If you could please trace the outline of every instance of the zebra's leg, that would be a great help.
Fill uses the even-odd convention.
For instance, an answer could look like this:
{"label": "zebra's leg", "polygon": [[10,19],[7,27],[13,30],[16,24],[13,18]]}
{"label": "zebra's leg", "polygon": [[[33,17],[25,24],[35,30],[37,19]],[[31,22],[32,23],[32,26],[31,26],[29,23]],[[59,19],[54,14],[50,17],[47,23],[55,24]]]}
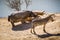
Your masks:
{"label": "zebra's leg", "polygon": [[32,34],[33,32],[32,31],[33,27],[33,23],[31,21],[31,27],[32,27],[30,31]]}
{"label": "zebra's leg", "polygon": [[32,27],[30,32],[33,33],[33,23],[31,21],[31,27]]}
{"label": "zebra's leg", "polygon": [[32,34],[33,32],[32,31],[32,27],[30,31]]}
{"label": "zebra's leg", "polygon": [[43,30],[46,34],[50,35],[52,34],[49,34],[47,31],[46,33],[45,26],[47,24],[44,24]]}
{"label": "zebra's leg", "polygon": [[45,29],[46,23],[45,23],[43,27],[43,31],[46,33],[47,33]]}
{"label": "zebra's leg", "polygon": [[35,26],[33,25],[32,24],[31,33],[36,34],[35,30]]}
{"label": "zebra's leg", "polygon": [[31,33],[34,34],[35,32],[33,26],[31,29]]}
{"label": "zebra's leg", "polygon": [[35,30],[35,26],[33,24],[33,30],[34,34],[36,34]]}

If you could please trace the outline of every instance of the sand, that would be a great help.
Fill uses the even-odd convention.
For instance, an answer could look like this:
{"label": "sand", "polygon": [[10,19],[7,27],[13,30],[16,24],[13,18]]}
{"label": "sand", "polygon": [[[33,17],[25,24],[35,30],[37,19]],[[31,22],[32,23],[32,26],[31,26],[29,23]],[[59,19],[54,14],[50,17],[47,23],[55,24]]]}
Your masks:
{"label": "sand", "polygon": [[11,23],[9,22],[8,22],[7,18],[0,18],[0,40],[60,40],[60,14],[54,14],[57,16],[53,19],[56,21],[52,22],[49,22],[47,23],[45,28],[46,32],[46,34],[43,30],[43,25],[40,25],[35,28],[36,33],[38,33],[36,35],[31,33],[30,31],[31,29],[31,24],[30,23],[26,24],[20,24],[15,27],[12,27]]}

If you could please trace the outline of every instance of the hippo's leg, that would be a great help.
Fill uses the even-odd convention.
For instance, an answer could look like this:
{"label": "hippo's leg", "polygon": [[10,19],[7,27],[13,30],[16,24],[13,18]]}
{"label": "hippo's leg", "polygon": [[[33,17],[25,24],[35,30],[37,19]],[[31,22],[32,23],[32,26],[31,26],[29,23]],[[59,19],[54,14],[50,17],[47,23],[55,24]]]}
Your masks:
{"label": "hippo's leg", "polygon": [[13,22],[11,22],[12,26],[14,27],[15,26]]}

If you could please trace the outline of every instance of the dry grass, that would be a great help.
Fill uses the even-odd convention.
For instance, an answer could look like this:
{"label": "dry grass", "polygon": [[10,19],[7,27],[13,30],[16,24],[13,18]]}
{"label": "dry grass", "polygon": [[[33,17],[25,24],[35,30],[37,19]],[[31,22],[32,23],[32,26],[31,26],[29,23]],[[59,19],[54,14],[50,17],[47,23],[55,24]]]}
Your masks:
{"label": "dry grass", "polygon": [[59,33],[60,34],[60,18],[60,14],[56,14],[56,17],[54,18],[55,20],[56,21],[47,23],[46,28],[45,28],[47,32],[48,33],[53,35],[47,35],[47,34],[43,32],[43,26],[42,25],[35,28],[37,29],[35,30],[37,34],[41,35],[39,37],[36,35],[30,33],[30,31],[31,25],[29,24],[23,24],[17,25],[13,30],[12,24],[11,26],[10,22],[8,22],[7,18],[0,18],[0,40],[60,40],[60,35],[59,35],[54,35]]}

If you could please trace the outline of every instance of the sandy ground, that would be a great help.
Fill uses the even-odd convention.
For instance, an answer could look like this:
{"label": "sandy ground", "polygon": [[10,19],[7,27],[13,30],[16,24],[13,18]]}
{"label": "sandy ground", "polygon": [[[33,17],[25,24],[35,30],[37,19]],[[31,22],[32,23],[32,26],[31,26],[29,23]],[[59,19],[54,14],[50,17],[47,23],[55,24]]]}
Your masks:
{"label": "sandy ground", "polygon": [[17,27],[12,27],[11,23],[9,22],[8,22],[7,18],[0,18],[0,40],[60,40],[60,14],[56,14],[56,17],[54,19],[56,20],[53,22],[49,22],[47,23],[45,28],[46,32],[46,34],[43,30],[43,25],[37,26],[35,29],[35,30],[37,34],[35,35],[31,33],[30,32],[31,28],[31,24],[30,23],[26,24],[19,24],[15,26]]}

